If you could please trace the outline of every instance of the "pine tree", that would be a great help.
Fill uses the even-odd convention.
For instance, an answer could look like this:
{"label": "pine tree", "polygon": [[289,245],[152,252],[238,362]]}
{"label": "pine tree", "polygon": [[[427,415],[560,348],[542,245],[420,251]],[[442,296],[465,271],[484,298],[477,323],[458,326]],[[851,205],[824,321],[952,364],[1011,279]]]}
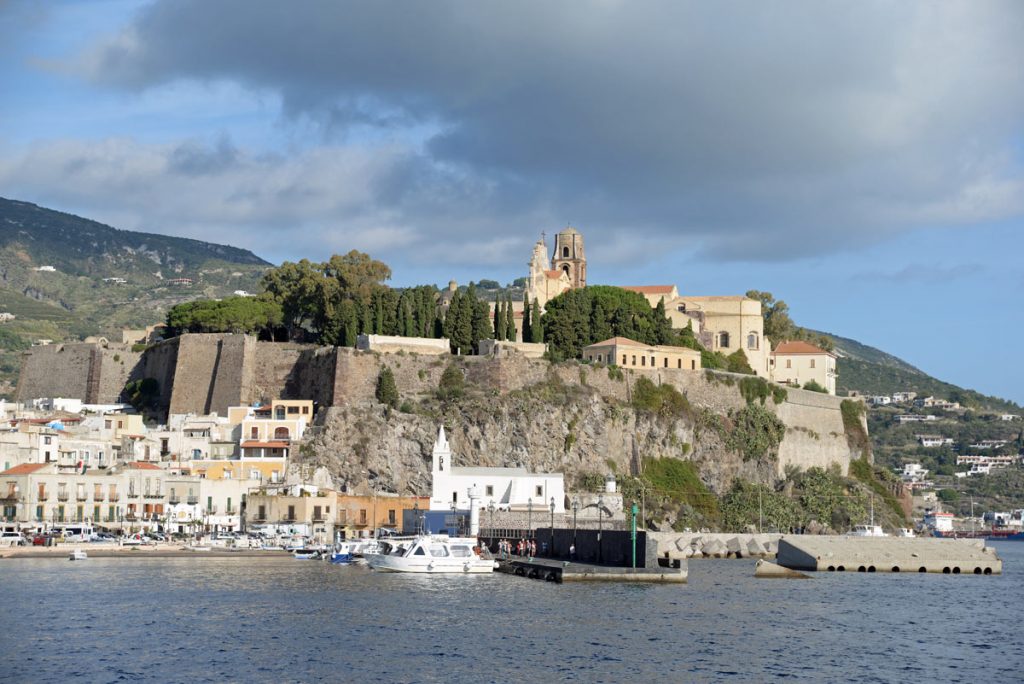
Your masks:
{"label": "pine tree", "polygon": [[537,300],[534,300],[531,310],[531,331],[530,342],[535,343],[539,343],[544,341],[544,333],[543,324],[540,312],[540,308]]}
{"label": "pine tree", "polygon": [[532,335],[529,331],[530,322],[529,321],[529,298],[524,291],[522,294],[522,342],[529,342]]}
{"label": "pine tree", "polygon": [[672,328],[671,321],[667,318],[664,297],[662,297],[659,301],[654,310],[654,322],[655,328],[656,344],[663,345],[672,344],[676,336]]}

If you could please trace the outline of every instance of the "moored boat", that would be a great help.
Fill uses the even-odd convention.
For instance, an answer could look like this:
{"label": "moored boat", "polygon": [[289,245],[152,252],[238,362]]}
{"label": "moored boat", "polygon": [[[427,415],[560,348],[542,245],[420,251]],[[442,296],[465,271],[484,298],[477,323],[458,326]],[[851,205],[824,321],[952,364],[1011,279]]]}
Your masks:
{"label": "moored boat", "polygon": [[81,549],[75,549],[70,552],[69,556],[69,560],[75,561],[76,560],[86,560],[88,557],[87,552]]}
{"label": "moored boat", "polygon": [[472,538],[450,537],[446,535],[420,535],[413,537],[397,537],[379,541],[377,551],[365,555],[371,568],[381,571],[438,574],[469,574],[493,572],[497,564],[487,553],[476,547],[476,540]]}
{"label": "moored boat", "polygon": [[301,549],[294,551],[293,556],[295,559],[302,560],[316,560],[322,557],[320,550],[310,549]]}

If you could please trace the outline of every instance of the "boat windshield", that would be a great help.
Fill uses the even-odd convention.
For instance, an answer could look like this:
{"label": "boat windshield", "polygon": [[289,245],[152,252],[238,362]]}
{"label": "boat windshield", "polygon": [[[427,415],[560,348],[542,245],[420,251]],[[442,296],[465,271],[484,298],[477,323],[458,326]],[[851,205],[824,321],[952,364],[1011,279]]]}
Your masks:
{"label": "boat windshield", "polygon": [[449,556],[448,549],[444,544],[440,543],[432,543],[429,548],[429,552],[431,556],[436,557],[445,557]]}
{"label": "boat windshield", "polygon": [[469,546],[459,545],[453,545],[451,548],[451,555],[454,557],[463,558],[472,557],[472,552]]}

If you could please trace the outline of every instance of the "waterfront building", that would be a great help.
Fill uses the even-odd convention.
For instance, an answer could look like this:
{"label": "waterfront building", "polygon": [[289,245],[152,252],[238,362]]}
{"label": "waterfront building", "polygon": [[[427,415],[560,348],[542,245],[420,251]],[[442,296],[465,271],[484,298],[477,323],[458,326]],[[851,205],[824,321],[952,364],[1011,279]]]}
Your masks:
{"label": "waterfront building", "polygon": [[538,512],[547,509],[553,499],[556,513],[564,512],[565,491],[563,473],[542,474],[529,472],[524,468],[478,467],[452,467],[452,451],[443,426],[439,428],[432,454],[432,491],[429,504],[430,511],[465,510],[468,504],[468,491],[475,487],[481,496],[480,505],[485,507],[492,503],[498,508],[524,510],[532,505]]}

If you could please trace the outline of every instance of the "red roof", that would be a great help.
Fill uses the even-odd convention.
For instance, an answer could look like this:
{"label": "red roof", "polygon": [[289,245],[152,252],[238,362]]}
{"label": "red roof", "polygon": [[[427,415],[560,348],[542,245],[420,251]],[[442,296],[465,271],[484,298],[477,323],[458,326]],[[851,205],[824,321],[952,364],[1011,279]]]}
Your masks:
{"label": "red roof", "polygon": [[160,467],[150,462],[137,461],[135,462],[126,463],[126,467],[134,469],[145,470],[163,470]]}
{"label": "red roof", "polygon": [[671,293],[675,286],[673,285],[652,285],[650,286],[623,286],[622,289],[643,294],[661,294],[666,295]]}
{"label": "red roof", "polygon": [[826,354],[834,356],[835,355],[808,343],[801,341],[789,341],[780,343],[772,353],[775,354],[815,354],[817,355]]}
{"label": "red roof", "polygon": [[33,473],[52,465],[48,463],[26,463],[24,464],[20,464],[0,473],[0,476],[5,476],[24,475]]}
{"label": "red roof", "polygon": [[556,280],[561,278],[564,272],[559,270],[546,270],[545,275],[550,279],[556,279]]}
{"label": "red roof", "polygon": [[263,442],[257,441],[247,441],[241,443],[241,448],[287,448],[291,445],[288,442],[278,441]]}

